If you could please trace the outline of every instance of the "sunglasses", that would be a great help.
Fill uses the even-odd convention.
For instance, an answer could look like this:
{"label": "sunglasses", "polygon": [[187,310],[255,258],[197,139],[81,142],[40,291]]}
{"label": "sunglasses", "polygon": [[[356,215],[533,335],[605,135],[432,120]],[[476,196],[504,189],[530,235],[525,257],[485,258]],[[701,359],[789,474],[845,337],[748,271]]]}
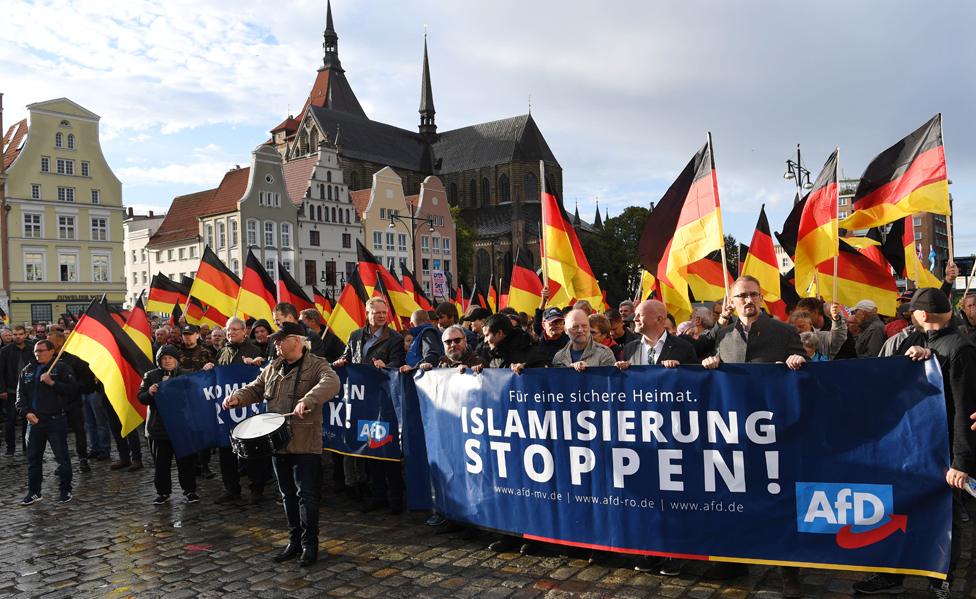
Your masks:
{"label": "sunglasses", "polygon": [[455,337],[457,338],[444,339],[444,343],[447,345],[451,345],[462,342],[463,337]]}

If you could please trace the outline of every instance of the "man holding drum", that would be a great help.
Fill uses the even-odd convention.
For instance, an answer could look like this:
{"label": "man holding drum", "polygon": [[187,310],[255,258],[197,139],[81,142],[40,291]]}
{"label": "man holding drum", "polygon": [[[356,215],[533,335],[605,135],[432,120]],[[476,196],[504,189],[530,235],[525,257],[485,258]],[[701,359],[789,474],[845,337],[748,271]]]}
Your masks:
{"label": "man holding drum", "polygon": [[282,497],[289,529],[289,544],[273,557],[274,561],[281,562],[300,556],[299,565],[307,567],[316,562],[318,553],[319,513],[321,472],[319,463],[323,445],[322,438],[323,404],[335,397],[339,389],[339,379],[326,360],[308,352],[305,329],[296,323],[284,322],[279,330],[271,336],[278,355],[259,375],[257,379],[222,402],[225,409],[243,406],[266,400],[269,412],[294,415],[290,421],[291,439],[285,448],[274,454],[273,464]]}

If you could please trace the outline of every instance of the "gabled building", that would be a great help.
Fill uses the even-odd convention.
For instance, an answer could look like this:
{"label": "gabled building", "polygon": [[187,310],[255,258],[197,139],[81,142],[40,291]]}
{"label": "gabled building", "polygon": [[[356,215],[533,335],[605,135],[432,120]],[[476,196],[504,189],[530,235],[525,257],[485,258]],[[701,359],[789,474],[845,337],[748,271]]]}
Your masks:
{"label": "gabled building", "polygon": [[153,273],[150,269],[149,251],[146,246],[165,218],[165,214],[158,215],[151,211],[144,215],[135,214],[131,206],[126,212],[123,222],[123,245],[124,270],[126,281],[125,307],[132,307],[142,293],[148,294]]}

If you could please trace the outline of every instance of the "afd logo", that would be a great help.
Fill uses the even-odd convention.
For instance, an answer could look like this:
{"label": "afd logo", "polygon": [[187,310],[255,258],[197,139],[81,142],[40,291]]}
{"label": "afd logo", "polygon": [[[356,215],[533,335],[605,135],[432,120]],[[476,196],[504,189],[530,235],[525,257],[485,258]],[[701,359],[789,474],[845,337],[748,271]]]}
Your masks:
{"label": "afd logo", "polygon": [[796,482],[797,528],[800,533],[835,534],[838,546],[848,549],[856,549],[880,542],[898,530],[907,532],[907,516],[893,514],[893,491],[890,485],[838,483],[822,483]]}
{"label": "afd logo", "polygon": [[380,421],[357,420],[357,429],[359,432],[357,439],[359,441],[368,441],[369,448],[376,448],[390,443],[393,439],[388,422]]}

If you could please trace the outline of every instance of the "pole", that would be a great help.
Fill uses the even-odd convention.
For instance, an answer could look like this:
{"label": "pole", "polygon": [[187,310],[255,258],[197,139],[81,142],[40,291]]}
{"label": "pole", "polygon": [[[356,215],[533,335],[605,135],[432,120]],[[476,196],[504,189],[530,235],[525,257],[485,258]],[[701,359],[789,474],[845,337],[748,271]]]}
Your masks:
{"label": "pole", "polygon": [[967,280],[967,284],[964,292],[962,296],[964,299],[968,293],[969,293],[973,283],[974,277],[976,277],[976,258],[974,258],[974,262],[972,270],[970,275]]}
{"label": "pole", "polygon": [[839,235],[839,201],[840,191],[839,168],[839,146],[834,149],[836,154],[835,165],[835,180],[836,184],[835,211],[832,228],[836,243],[833,259],[833,283],[831,300],[836,303],[838,296],[838,276],[839,246],[840,242]]}
{"label": "pole", "polygon": [[946,216],[948,251],[948,255],[947,266],[954,263],[954,245],[952,224],[951,215],[952,210],[951,193],[948,192],[948,171],[947,160],[945,157],[945,144],[944,129],[942,121],[942,113],[939,113],[940,135],[942,137],[944,160],[946,164],[947,182],[947,193],[949,196],[949,209]]}
{"label": "pole", "polygon": [[539,160],[540,172],[540,181],[539,196],[541,208],[540,233],[541,264],[543,276],[543,282],[544,286],[548,286],[548,271],[546,255],[545,240],[545,220],[546,212],[544,199],[545,191],[544,160]]}
{"label": "pole", "polygon": [[723,276],[723,281],[726,299],[730,298],[730,292],[728,280],[728,269],[726,251],[726,245],[722,223],[717,181],[711,132],[709,131],[707,135],[708,154],[710,162],[710,169],[713,187],[713,192],[715,199],[715,208],[718,213],[718,223],[720,238],[720,248]]}

